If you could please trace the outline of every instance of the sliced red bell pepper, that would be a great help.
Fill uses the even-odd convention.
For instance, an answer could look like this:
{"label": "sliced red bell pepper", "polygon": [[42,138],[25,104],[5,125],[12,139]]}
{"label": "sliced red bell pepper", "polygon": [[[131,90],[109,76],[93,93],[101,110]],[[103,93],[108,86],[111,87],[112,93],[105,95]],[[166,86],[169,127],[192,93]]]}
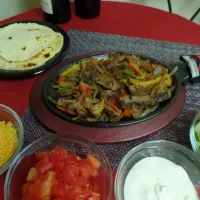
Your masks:
{"label": "sliced red bell pepper", "polygon": [[131,118],[131,109],[129,108],[125,108],[124,111],[124,117]]}
{"label": "sliced red bell pepper", "polygon": [[127,94],[125,89],[123,87],[121,90],[121,95],[123,95],[123,96]]}
{"label": "sliced red bell pepper", "polygon": [[113,104],[109,105],[117,112],[120,113],[120,110],[117,105]]}
{"label": "sliced red bell pepper", "polygon": [[65,108],[61,106],[56,105],[56,108],[64,112],[69,114],[77,116],[76,115],[76,113],[74,112],[70,112]]}
{"label": "sliced red bell pepper", "polygon": [[66,112],[66,108],[65,108],[61,106],[56,105],[56,107],[60,110],[64,112]]}
{"label": "sliced red bell pepper", "polygon": [[56,81],[59,83],[63,82],[65,79],[65,77],[64,76],[60,76],[58,80]]}
{"label": "sliced red bell pepper", "polygon": [[154,77],[152,74],[148,79],[148,80],[152,80]]}
{"label": "sliced red bell pepper", "polygon": [[130,63],[128,65],[131,70],[137,75],[141,72],[140,71],[139,67]]}
{"label": "sliced red bell pepper", "polygon": [[80,85],[79,88],[81,92],[86,94],[89,95],[91,94],[91,88],[90,88],[86,86]]}
{"label": "sliced red bell pepper", "polygon": [[127,94],[125,89],[123,88],[122,88],[119,96],[115,97],[118,99],[122,98]]}
{"label": "sliced red bell pepper", "polygon": [[152,63],[150,62],[147,63],[147,64],[150,69],[154,68],[153,67]]}

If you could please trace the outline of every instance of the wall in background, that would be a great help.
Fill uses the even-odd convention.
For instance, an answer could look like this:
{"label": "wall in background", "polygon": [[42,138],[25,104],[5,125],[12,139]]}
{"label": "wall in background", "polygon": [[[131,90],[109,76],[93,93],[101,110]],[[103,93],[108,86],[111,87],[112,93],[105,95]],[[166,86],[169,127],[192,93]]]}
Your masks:
{"label": "wall in background", "polygon": [[0,0],[0,20],[2,20],[18,14],[32,9],[36,8],[40,6],[40,0]]}
{"label": "wall in background", "polygon": [[[40,7],[40,0],[0,0],[0,20],[2,20],[10,17],[15,15],[35,8]],[[195,12],[200,5],[200,0],[171,0],[172,4],[173,12],[189,19]],[[164,10],[168,11],[167,0],[117,0],[115,1],[131,2],[140,4],[153,7]],[[200,24],[200,14],[199,14],[194,21],[195,22],[199,24]],[[116,0],[112,0],[110,1],[114,1]]]}

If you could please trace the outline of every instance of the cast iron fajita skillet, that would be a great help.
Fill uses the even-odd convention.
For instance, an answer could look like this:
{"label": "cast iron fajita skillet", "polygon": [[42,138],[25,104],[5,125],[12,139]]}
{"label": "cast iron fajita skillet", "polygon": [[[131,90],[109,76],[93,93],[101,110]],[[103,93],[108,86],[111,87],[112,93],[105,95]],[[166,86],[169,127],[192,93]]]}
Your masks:
{"label": "cast iron fajita skillet", "polygon": [[41,25],[46,26],[52,29],[53,31],[58,32],[63,35],[64,40],[63,45],[60,51],[55,56],[45,63],[39,67],[28,70],[6,70],[0,69],[0,78],[9,79],[15,79],[24,78],[36,75],[41,73],[53,67],[64,58],[65,55],[69,45],[69,38],[66,32],[56,25],[46,22],[42,21],[38,21],[29,20],[25,21],[17,21],[1,25],[0,28],[6,27],[7,26],[11,24],[20,23],[35,23]]}
{"label": "cast iron fajita skillet", "polygon": [[[148,120],[154,117],[167,110],[173,103],[177,97],[179,93],[180,85],[188,81],[190,81],[195,82],[200,81],[198,78],[192,78],[190,75],[190,68],[185,64],[184,63],[180,65],[178,70],[172,77],[172,84],[175,88],[172,92],[172,97],[168,100],[164,102],[160,103],[159,107],[153,112],[141,118],[137,119],[130,119],[124,118],[121,120],[117,122],[90,122],[86,120],[82,119],[78,119],[74,120],[74,117],[59,110],[49,101],[48,96],[53,97],[51,98],[56,98],[57,96],[56,90],[52,88],[52,85],[55,85],[61,73],[74,64],[79,63],[80,60],[89,58],[87,54],[77,58],[75,57],[72,62],[65,61],[61,63],[60,67],[56,72],[51,75],[45,83],[43,89],[43,94],[42,92],[44,102],[48,109],[49,109],[55,114],[65,120],[71,122],[87,126],[100,127],[116,127],[134,124]],[[106,58],[111,52],[102,52],[100,53],[92,53],[90,57],[95,57],[99,59]],[[143,60],[149,60],[155,63],[159,63],[154,59],[144,56],[139,55],[134,53],[131,54],[135,55],[139,56]],[[168,67],[170,71],[174,67]],[[130,54],[131,53],[124,53],[126,54]]]}

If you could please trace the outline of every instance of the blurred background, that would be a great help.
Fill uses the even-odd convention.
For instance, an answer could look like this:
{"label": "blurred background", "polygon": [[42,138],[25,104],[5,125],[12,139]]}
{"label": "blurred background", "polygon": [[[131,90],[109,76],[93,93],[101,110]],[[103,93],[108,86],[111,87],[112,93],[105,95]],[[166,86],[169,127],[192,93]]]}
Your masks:
{"label": "blurred background", "polygon": [[[2,20],[28,10],[40,7],[40,0],[0,0],[0,20]],[[190,19],[200,6],[200,0],[171,0],[173,13],[175,13],[184,17],[188,19]],[[153,7],[167,11],[168,11],[168,7],[167,0],[115,0],[116,1],[135,3],[147,6]],[[200,12],[197,17],[193,21],[199,24],[200,24]],[[114,0],[110,0],[113,1],[115,1]]]}

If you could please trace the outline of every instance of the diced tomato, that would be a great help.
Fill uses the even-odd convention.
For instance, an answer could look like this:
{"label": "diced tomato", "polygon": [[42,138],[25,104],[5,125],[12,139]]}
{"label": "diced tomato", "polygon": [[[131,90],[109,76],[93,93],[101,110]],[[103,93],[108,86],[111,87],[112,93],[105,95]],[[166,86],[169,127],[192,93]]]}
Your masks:
{"label": "diced tomato", "polygon": [[78,166],[79,165],[74,165],[70,163],[67,165],[66,163],[67,168],[66,166],[65,170],[68,170],[72,173],[76,175],[79,175],[80,170]]}
{"label": "diced tomato", "polygon": [[55,153],[51,153],[50,155],[49,153],[49,158],[52,163],[61,162],[65,161],[63,160],[65,159],[61,156]]}
{"label": "diced tomato", "polygon": [[67,200],[74,200],[77,193],[72,189],[68,191],[67,194]]}
{"label": "diced tomato", "polygon": [[68,156],[68,152],[64,149],[60,147],[56,147],[49,155],[49,158],[52,163],[54,163],[54,164],[56,168],[60,167],[60,169],[63,169],[63,163],[66,157],[67,158]]}
{"label": "diced tomato", "polygon": [[97,169],[93,169],[93,171],[91,175],[93,177],[97,177],[99,174]]}
{"label": "diced tomato", "polygon": [[74,185],[73,188],[75,194],[78,194],[82,192],[83,190],[83,186],[78,185]]}
{"label": "diced tomato", "polygon": [[32,167],[29,171],[28,175],[26,180],[29,182],[34,182],[36,180],[37,176],[37,171],[35,167]]}
{"label": "diced tomato", "polygon": [[100,200],[99,194],[102,190],[102,178],[103,170],[101,173],[100,163],[93,154],[88,154],[86,159],[79,158],[75,152],[68,153],[65,149],[60,147],[56,147],[56,148],[49,152],[42,152],[36,153],[36,157],[38,161],[35,166],[30,169],[27,180],[31,182],[26,183],[23,187],[23,195],[22,200],[42,200],[46,199],[63,200]]}
{"label": "diced tomato", "polygon": [[89,199],[92,195],[92,192],[88,190],[83,190],[85,191],[81,191],[81,193],[80,193],[75,196],[75,200],[88,200],[88,197]]}
{"label": "diced tomato", "polygon": [[100,200],[100,194],[98,193],[94,193],[93,191],[92,195],[91,200]]}
{"label": "diced tomato", "polygon": [[93,166],[94,169],[99,169],[100,167],[100,163],[97,158],[93,155],[92,154],[88,154],[87,157],[87,158],[92,166]]}
{"label": "diced tomato", "polygon": [[52,151],[52,153],[59,155],[62,157],[64,157],[64,158],[68,156],[68,152],[63,148],[61,147],[55,147]]}
{"label": "diced tomato", "polygon": [[70,152],[69,155],[68,159],[66,160],[71,161],[77,161],[77,154],[74,152]]}
{"label": "diced tomato", "polygon": [[54,200],[66,200],[66,198],[64,197],[57,197],[59,198],[54,198]]}
{"label": "diced tomato", "polygon": [[52,161],[51,163],[48,157],[49,156],[44,156],[36,165],[36,169],[37,169],[39,173],[44,173],[51,169],[53,166]]}
{"label": "diced tomato", "polygon": [[91,190],[96,193],[99,193],[100,189],[100,187],[96,179],[95,181],[94,178],[91,182]]}
{"label": "diced tomato", "polygon": [[46,152],[38,152],[36,153],[35,154],[37,160],[40,160],[49,154]]}
{"label": "diced tomato", "polygon": [[25,193],[23,193],[23,200],[41,200],[42,194],[42,182],[38,180],[36,182],[32,184],[28,184],[26,187],[27,189]]}
{"label": "diced tomato", "polygon": [[65,183],[69,184],[73,182],[74,182],[75,178],[76,178],[74,174],[69,171],[64,171],[63,170],[62,175],[64,179]]}
{"label": "diced tomato", "polygon": [[27,196],[29,192],[29,183],[25,183],[27,184],[23,185],[22,192],[23,192],[23,196]]}
{"label": "diced tomato", "polygon": [[51,195],[51,191],[53,186],[54,186],[56,180],[55,179],[55,172],[51,171],[49,171],[41,178],[42,184],[42,195],[41,199],[50,199]]}
{"label": "diced tomato", "polygon": [[79,163],[80,170],[80,174],[84,177],[87,178],[92,175],[93,171],[93,166],[92,168],[91,164],[88,163],[90,162],[83,160],[82,159]]}
{"label": "diced tomato", "polygon": [[57,174],[59,175],[63,170],[64,168],[64,162],[60,161],[61,162],[57,161],[59,162],[53,162],[53,167],[52,168],[56,173]]}
{"label": "diced tomato", "polygon": [[87,180],[85,178],[81,177],[76,177],[74,183],[72,184],[79,186],[87,186],[85,185],[89,184]]}
{"label": "diced tomato", "polygon": [[65,194],[65,190],[68,189],[66,185],[64,183],[58,182],[53,186],[51,193],[52,196],[55,197],[63,197]]}

